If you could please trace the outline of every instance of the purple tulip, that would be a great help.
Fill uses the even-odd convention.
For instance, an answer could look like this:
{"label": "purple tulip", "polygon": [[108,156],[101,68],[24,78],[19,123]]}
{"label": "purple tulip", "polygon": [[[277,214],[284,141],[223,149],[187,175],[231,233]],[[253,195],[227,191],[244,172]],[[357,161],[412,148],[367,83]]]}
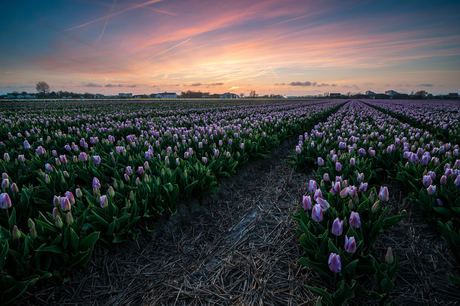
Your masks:
{"label": "purple tulip", "polygon": [[445,185],[447,182],[447,177],[444,175],[443,175],[440,180],[440,184],[443,185]]}
{"label": "purple tulip", "polygon": [[328,265],[330,270],[335,273],[339,273],[340,272],[342,267],[341,264],[340,255],[334,254],[336,253],[331,253],[328,260]]}
{"label": "purple tulip", "polygon": [[454,185],[459,188],[460,186],[460,174],[458,175],[457,176],[454,182]]}
{"label": "purple tulip", "polygon": [[62,211],[69,211],[71,208],[71,204],[68,198],[66,197],[60,197],[60,203]]}
{"label": "purple tulip", "polygon": [[355,252],[356,250],[356,242],[354,237],[347,238],[349,237],[345,236],[345,246],[344,244],[345,251],[346,251],[351,254]]}
{"label": "purple tulip", "polygon": [[423,184],[426,188],[427,187],[432,184],[432,180],[431,176],[427,175],[426,175],[424,176],[423,177]]}
{"label": "purple tulip", "polygon": [[126,174],[130,176],[133,174],[133,171],[131,166],[127,166],[125,169]]}
{"label": "purple tulip", "polygon": [[322,198],[317,197],[316,201],[321,207],[323,211],[326,211],[330,206],[330,205],[327,201]]}
{"label": "purple tulip", "polygon": [[336,195],[340,193],[341,189],[340,182],[336,181],[338,182],[333,183],[331,190],[331,192],[335,194]]}
{"label": "purple tulip", "polygon": [[86,162],[88,159],[88,157],[86,153],[84,152],[80,152],[79,157],[79,161],[84,162]]}
{"label": "purple tulip", "polygon": [[349,192],[349,187],[345,187],[340,193],[340,197],[343,198],[347,197]]}
{"label": "purple tulip", "polygon": [[69,191],[66,191],[65,193],[65,197],[67,197],[71,205],[75,204],[75,199],[73,193]]}
{"label": "purple tulip", "polygon": [[431,171],[429,171],[428,174],[431,178],[433,180],[437,179],[436,178],[436,176],[435,172]]}
{"label": "purple tulip", "polygon": [[52,172],[53,170],[52,166],[48,163],[46,164],[45,165],[45,170],[49,172]]}
{"label": "purple tulip", "polygon": [[340,162],[336,162],[336,166],[335,167],[336,171],[342,171],[342,166]]}
{"label": "purple tulip", "polygon": [[141,177],[144,173],[144,168],[141,166],[139,166],[138,169],[138,173]]}
{"label": "purple tulip", "polygon": [[202,157],[202,162],[203,164],[207,164],[207,160],[208,161],[206,157]]}
{"label": "purple tulip", "polygon": [[360,148],[358,151],[358,152],[361,156],[365,156],[366,154],[366,150],[364,148]]}
{"label": "purple tulip", "polygon": [[359,189],[359,191],[364,193],[366,192],[368,187],[368,183],[361,182]]}
{"label": "purple tulip", "polygon": [[312,209],[312,203],[311,196],[307,196],[303,195],[302,204],[302,206],[304,210],[308,210]]}
{"label": "purple tulip", "polygon": [[309,183],[308,191],[311,193],[315,193],[315,192],[317,188],[317,184],[315,180],[310,180]]}
{"label": "purple tulip", "polygon": [[324,181],[328,182],[330,179],[329,174],[328,173],[324,173],[323,178]]}
{"label": "purple tulip", "polygon": [[443,202],[439,199],[436,199],[436,204],[441,207],[443,206]]}
{"label": "purple tulip", "polygon": [[354,166],[356,163],[355,158],[351,158],[350,161],[349,165],[352,166]]}
{"label": "purple tulip", "polygon": [[3,193],[1,194],[0,195],[0,208],[3,209],[7,209],[11,207],[12,205],[11,199],[10,198],[8,194],[9,193]]}
{"label": "purple tulip", "polygon": [[378,197],[381,201],[385,202],[389,200],[389,195],[388,188],[386,187],[382,187],[381,185]]}
{"label": "purple tulip", "polygon": [[98,178],[94,177],[92,183],[92,187],[97,186],[99,188],[101,187],[100,180],[99,182]]}
{"label": "purple tulip", "polygon": [[337,236],[340,236],[343,232],[343,226],[344,220],[340,221],[339,218],[336,218],[333,223],[332,228],[332,233]]}
{"label": "purple tulip", "polygon": [[349,223],[351,227],[355,228],[359,228],[361,225],[361,223],[359,213],[355,212],[351,212],[350,218],[349,219]]}
{"label": "purple tulip", "polygon": [[316,222],[321,222],[323,218],[323,214],[322,212],[321,205],[319,204],[315,204],[312,209],[312,219]]}
{"label": "purple tulip", "polygon": [[101,157],[99,156],[93,156],[93,162],[96,166],[97,165],[101,164]]}
{"label": "purple tulip", "polygon": [[364,179],[364,173],[358,173],[357,180],[359,182],[363,181]]}
{"label": "purple tulip", "polygon": [[322,193],[320,189],[316,189],[314,193],[314,200],[316,201],[317,198],[322,198],[322,196],[323,198]]}
{"label": "purple tulip", "polygon": [[108,199],[106,195],[102,195],[101,197],[100,195],[100,204],[101,208],[106,208],[108,205]]}
{"label": "purple tulip", "polygon": [[324,160],[320,157],[318,157],[318,166],[324,166]]}
{"label": "purple tulip", "polygon": [[427,189],[427,191],[428,195],[432,195],[436,193],[436,185],[430,185]]}
{"label": "purple tulip", "polygon": [[30,145],[28,141],[26,139],[23,144],[23,145],[25,149],[30,149]]}

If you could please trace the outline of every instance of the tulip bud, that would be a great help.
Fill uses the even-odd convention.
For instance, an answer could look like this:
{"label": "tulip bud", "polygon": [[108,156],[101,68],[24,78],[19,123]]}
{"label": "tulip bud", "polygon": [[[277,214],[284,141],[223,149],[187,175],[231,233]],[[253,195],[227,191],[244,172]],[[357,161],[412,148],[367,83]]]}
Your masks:
{"label": "tulip bud", "polygon": [[73,194],[71,193],[73,192],[67,191],[65,192],[65,196],[69,201],[71,205],[74,205],[75,203],[75,199]]}
{"label": "tulip bud", "polygon": [[59,215],[59,211],[58,211],[57,207],[54,207],[52,212],[53,218],[57,218],[55,217]]}
{"label": "tulip bud", "polygon": [[349,192],[349,188],[347,187],[345,187],[340,193],[340,197],[343,198],[347,197]]}
{"label": "tulip bud", "polygon": [[60,203],[62,211],[69,211],[71,209],[71,205],[69,199],[66,197],[61,197],[60,199]]}
{"label": "tulip bud", "polygon": [[136,200],[135,199],[135,195],[133,191],[131,191],[129,195],[129,199],[132,201]]}
{"label": "tulip bud", "polygon": [[76,194],[77,198],[82,198],[83,194],[80,188],[77,188],[75,191],[75,196]]}
{"label": "tulip bud", "polygon": [[14,239],[19,239],[21,237],[21,233],[17,226],[15,225],[14,224],[12,235]]}
{"label": "tulip bud", "polygon": [[443,206],[443,202],[439,199],[436,199],[436,204],[441,207]]}
{"label": "tulip bud", "polygon": [[346,251],[351,254],[355,252],[356,250],[356,242],[354,237],[350,237],[349,240],[347,236],[345,236],[345,243],[344,247],[345,251]]}
{"label": "tulip bud", "polygon": [[312,219],[316,222],[321,222],[323,218],[323,215],[322,211],[321,206],[320,204],[316,204],[313,206],[312,213]]}
{"label": "tulip bud", "polygon": [[349,165],[352,166],[354,166],[356,162],[355,163],[355,158],[351,158],[350,161]]}
{"label": "tulip bud", "polygon": [[376,201],[373,205],[371,209],[371,212],[374,213],[378,212],[380,207],[380,201]]}
{"label": "tulip bud", "polygon": [[455,178],[454,185],[458,188],[460,188],[460,174],[458,176],[457,174],[456,180]]}
{"label": "tulip bud", "polygon": [[385,261],[388,265],[392,265],[394,261],[394,256],[393,254],[392,249],[393,248],[389,247],[385,256]]}
{"label": "tulip bud", "polygon": [[320,157],[318,157],[318,166],[324,166],[324,160]]}
{"label": "tulip bud", "polygon": [[328,173],[324,173],[323,178],[324,181],[327,182],[330,180],[329,174]]}
{"label": "tulip bud", "polygon": [[348,203],[348,206],[349,210],[355,209],[354,208],[354,202],[351,198]]}
{"label": "tulip bud", "polygon": [[342,234],[343,230],[343,226],[344,220],[340,221],[339,218],[336,218],[333,223],[332,228],[332,233],[337,236],[340,236]]}
{"label": "tulip bud", "polygon": [[336,167],[335,168],[337,172],[342,171],[342,166],[340,162],[336,162]]}
{"label": "tulip bud", "polygon": [[36,227],[35,229],[35,225],[33,225],[30,229],[30,230],[29,234],[32,239],[36,239],[38,235],[37,232]]}
{"label": "tulip bud", "polygon": [[4,179],[3,179],[1,184],[1,188],[6,189],[10,187],[10,183],[8,178]]}
{"label": "tulip bud", "polygon": [[48,174],[45,174],[45,175],[44,179],[45,183],[49,184],[51,181],[51,180]]}
{"label": "tulip bud", "polygon": [[334,254],[336,253],[331,253],[328,260],[328,265],[331,271],[335,273],[339,273],[340,272],[342,267],[341,264],[340,255]]}
{"label": "tulip bud", "polygon": [[359,189],[359,191],[365,193],[367,191],[368,183],[361,182]]}
{"label": "tulip bud", "polygon": [[29,217],[27,222],[28,226],[29,230],[31,228],[35,225],[34,221],[30,218]]}
{"label": "tulip bud", "polygon": [[58,228],[62,228],[63,226],[63,222],[60,216],[61,215],[56,215],[55,220],[55,224]]}
{"label": "tulip bud", "polygon": [[92,187],[96,186],[100,188],[101,186],[100,182],[99,182],[98,178],[94,177],[92,183]]}
{"label": "tulip bud", "polygon": [[432,184],[432,181],[431,176],[427,175],[426,175],[424,176],[423,177],[423,184],[426,188],[427,187]]}
{"label": "tulip bud", "polygon": [[74,219],[71,213],[72,212],[68,212],[66,216],[66,222],[68,225],[72,225],[74,223]]}
{"label": "tulip bud", "polygon": [[107,193],[111,199],[112,198],[115,196],[115,191],[113,187],[111,186],[109,186]]}
{"label": "tulip bud", "polygon": [[322,194],[321,189],[317,189],[315,192],[314,197],[315,202],[318,198],[322,198]]}

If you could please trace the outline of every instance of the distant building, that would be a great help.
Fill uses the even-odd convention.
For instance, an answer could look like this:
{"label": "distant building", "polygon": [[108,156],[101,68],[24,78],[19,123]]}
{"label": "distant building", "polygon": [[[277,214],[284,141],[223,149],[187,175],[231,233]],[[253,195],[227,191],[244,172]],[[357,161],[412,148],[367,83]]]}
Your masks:
{"label": "distant building", "polygon": [[368,90],[368,92],[367,90],[365,94],[369,96],[374,96],[377,94],[375,92]]}
{"label": "distant building", "polygon": [[177,94],[175,93],[169,93],[165,92],[163,93],[159,93],[155,95],[155,98],[160,98],[175,99],[177,98]]}
{"label": "distant building", "polygon": [[133,96],[133,94],[131,93],[119,93],[118,96],[120,98],[132,98]]}
{"label": "distant building", "polygon": [[392,97],[398,94],[399,93],[393,90],[387,90],[389,91],[385,91],[385,95],[388,95]]}
{"label": "distant building", "polygon": [[230,92],[222,94],[221,93],[220,98],[227,99],[237,99],[240,97],[237,94],[229,93]]}
{"label": "distant building", "polygon": [[459,98],[459,97],[458,93],[449,93],[448,96],[450,98]]}
{"label": "distant building", "polygon": [[21,93],[15,92],[11,93],[7,93],[6,98],[13,99],[17,98],[18,99],[24,99],[24,98],[28,99],[33,98],[37,98],[37,93],[29,93],[23,92]]}
{"label": "distant building", "polygon": [[331,98],[340,98],[341,97],[341,93],[330,93],[329,96]]}

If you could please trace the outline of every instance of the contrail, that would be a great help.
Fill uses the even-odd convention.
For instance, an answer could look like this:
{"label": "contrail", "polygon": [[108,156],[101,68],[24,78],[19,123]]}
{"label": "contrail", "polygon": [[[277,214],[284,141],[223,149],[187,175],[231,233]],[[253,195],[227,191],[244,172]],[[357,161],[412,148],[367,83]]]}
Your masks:
{"label": "contrail", "polygon": [[190,40],[192,39],[190,38],[188,38],[188,39],[170,48],[155,55],[151,57],[145,61],[143,62],[145,63],[158,56],[179,46],[189,41]]}
{"label": "contrail", "polygon": [[[105,31],[105,29],[110,18],[111,17],[108,17],[103,28],[103,30],[100,36],[96,39],[94,43],[99,43]],[[111,15],[115,4],[116,0],[114,0],[113,4],[111,8],[109,16]]]}
{"label": "contrail", "polygon": [[109,18],[134,9],[143,7],[150,4],[156,3],[161,1],[163,0],[151,0],[144,3],[135,5],[134,6],[123,10],[94,20],[77,26],[64,30],[64,32],[79,28],[86,26],[95,22]]}
{"label": "contrail", "polygon": [[68,34],[63,31],[60,30],[54,27],[42,20],[39,20],[39,22],[48,27],[56,31],[69,38],[77,41],[85,45],[94,49],[102,52],[102,51],[94,46]]}

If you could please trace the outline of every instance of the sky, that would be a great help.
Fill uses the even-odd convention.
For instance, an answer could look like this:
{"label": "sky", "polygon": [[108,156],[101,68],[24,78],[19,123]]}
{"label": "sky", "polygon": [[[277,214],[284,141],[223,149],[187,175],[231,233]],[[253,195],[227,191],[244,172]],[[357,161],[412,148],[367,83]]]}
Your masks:
{"label": "sky", "polygon": [[35,83],[46,80],[52,91],[66,91],[111,94],[126,92],[137,94],[193,90],[214,93],[232,92],[248,94],[253,89],[258,94],[315,95],[327,92],[354,93],[367,91],[382,92],[390,89],[403,93],[422,90],[435,94],[460,92],[460,1],[424,1],[291,0],[43,0],[3,1],[0,22],[0,93],[19,91],[35,92]]}

